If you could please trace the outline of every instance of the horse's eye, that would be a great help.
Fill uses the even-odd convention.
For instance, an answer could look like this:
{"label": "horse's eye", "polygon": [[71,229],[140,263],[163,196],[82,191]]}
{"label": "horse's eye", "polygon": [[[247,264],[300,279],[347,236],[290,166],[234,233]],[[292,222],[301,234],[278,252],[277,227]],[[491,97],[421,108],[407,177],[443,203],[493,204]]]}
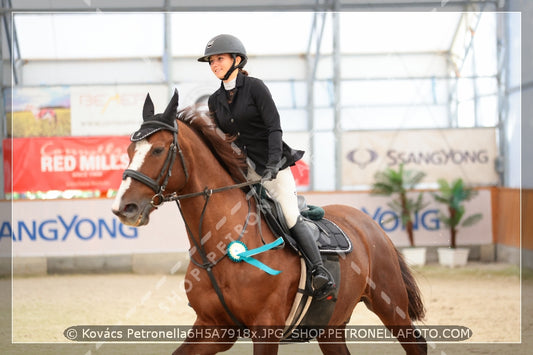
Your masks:
{"label": "horse's eye", "polygon": [[158,148],[154,148],[152,154],[157,156],[162,154],[164,150],[164,147],[156,147]]}

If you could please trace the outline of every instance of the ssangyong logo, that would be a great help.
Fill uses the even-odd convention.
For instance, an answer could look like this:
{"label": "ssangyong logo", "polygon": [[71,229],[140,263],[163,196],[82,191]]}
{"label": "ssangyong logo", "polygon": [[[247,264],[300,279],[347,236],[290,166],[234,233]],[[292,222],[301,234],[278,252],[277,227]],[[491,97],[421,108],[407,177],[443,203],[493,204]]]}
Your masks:
{"label": "ssangyong logo", "polygon": [[363,169],[369,164],[377,160],[378,156],[377,152],[371,149],[357,149],[350,151],[347,155],[347,159],[358,166]]}
{"label": "ssangyong logo", "polygon": [[[486,149],[471,150],[449,149],[440,149],[432,151],[409,151],[387,150],[383,158],[388,166],[395,166],[399,164],[425,166],[431,165],[435,166],[452,165],[465,165],[469,164],[478,165],[483,165],[490,164],[491,161],[489,153]],[[366,168],[370,163],[374,162],[379,158],[379,154],[375,151],[371,149],[354,149],[347,153],[346,158],[351,162],[355,164],[362,169]]]}

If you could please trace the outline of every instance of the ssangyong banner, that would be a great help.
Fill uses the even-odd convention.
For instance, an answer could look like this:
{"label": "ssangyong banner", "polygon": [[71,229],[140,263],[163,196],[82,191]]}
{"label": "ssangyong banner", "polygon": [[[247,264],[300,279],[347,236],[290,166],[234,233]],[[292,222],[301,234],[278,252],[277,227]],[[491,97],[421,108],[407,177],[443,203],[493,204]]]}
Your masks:
{"label": "ssangyong banner", "polygon": [[23,138],[7,139],[3,141],[5,169],[12,174],[12,180],[8,175],[5,181],[5,192],[45,191],[54,190],[100,190],[117,189],[122,179],[122,174],[129,161],[127,150],[130,141],[128,136],[101,136],[97,137],[73,137]]}
{"label": "ssangyong banner", "polygon": [[[395,246],[400,247],[409,246],[408,236],[404,226],[401,221],[401,216],[388,205],[391,201],[390,197],[372,195],[367,192],[345,192],[341,193],[311,193],[306,195],[308,204],[322,206],[333,204],[339,204],[354,207],[369,215],[390,237]],[[450,246],[450,230],[438,217],[440,212],[448,216],[447,206],[436,202],[432,195],[431,191],[425,191],[422,197],[425,207],[413,216],[414,242],[416,246]],[[474,214],[481,214],[482,218],[478,223],[468,227],[459,227],[457,237],[457,245],[467,246],[472,245],[484,245],[491,244],[493,239],[492,230],[491,192],[489,188],[478,189],[478,194],[470,201],[465,202],[465,218]],[[410,192],[407,197],[417,198],[419,192]]]}
{"label": "ssangyong banner", "polygon": [[[188,242],[183,222],[175,204],[165,204],[152,214],[150,224],[137,228],[122,224],[111,211],[112,199],[74,199],[72,200],[17,200],[12,203],[11,216],[3,214],[0,226],[0,256],[12,255],[16,257],[49,256],[71,256],[169,252],[183,252],[188,250]],[[7,210],[10,206],[9,202],[0,202],[0,210]]]}
{"label": "ssangyong banner", "polygon": [[495,164],[498,154],[496,139],[496,132],[494,128],[474,128],[470,129],[448,129],[377,131],[345,132],[342,137],[342,182],[345,187],[360,185],[373,185],[375,173],[389,168],[397,169],[401,163],[406,169],[422,171],[427,174],[423,182],[433,183],[441,178],[450,181],[460,177],[468,184],[481,185],[492,185],[498,183],[498,175],[495,169]]}
{"label": "ssangyong banner", "polygon": [[[15,200],[12,205],[8,202],[0,202],[0,227],[0,256],[12,255],[20,257],[39,256],[69,256],[168,252],[186,252],[190,247],[183,221],[175,204],[171,203],[164,204],[151,214],[149,224],[138,228],[123,225],[111,211],[112,199],[74,199],[72,200]],[[409,246],[406,232],[397,213],[388,206],[389,198],[371,195],[365,192],[345,192],[343,193],[304,193],[309,204],[320,206],[332,204],[343,204],[357,208],[367,214],[384,229],[397,247]],[[439,210],[445,212],[445,206],[434,201],[429,192],[425,192],[423,200],[429,204],[414,217],[414,237],[416,246],[449,246],[450,230],[438,218]],[[457,245],[484,245],[492,243],[492,227],[491,194],[489,189],[482,189],[476,197],[466,203],[466,216],[478,213],[483,215],[480,222],[470,227],[461,227],[457,236]],[[247,208],[245,203],[242,208]]]}

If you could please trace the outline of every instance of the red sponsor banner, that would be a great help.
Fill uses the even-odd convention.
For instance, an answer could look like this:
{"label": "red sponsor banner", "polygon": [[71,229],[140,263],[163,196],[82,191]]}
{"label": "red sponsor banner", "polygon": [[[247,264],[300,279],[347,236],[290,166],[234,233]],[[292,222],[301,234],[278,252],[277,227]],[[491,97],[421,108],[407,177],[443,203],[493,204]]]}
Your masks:
{"label": "red sponsor banner", "polygon": [[123,170],[127,167],[129,160],[127,153],[127,148],[130,143],[128,136],[100,136],[98,137],[77,137],[21,138],[7,139],[3,141],[4,157],[4,167],[7,172],[5,178],[5,192],[14,192],[43,191],[56,190],[100,190],[117,189],[121,182]]}
{"label": "red sponsor banner", "polygon": [[[57,190],[95,190],[106,191],[110,189],[118,189],[121,181],[123,172],[127,167],[129,160],[127,153],[127,148],[130,143],[129,136],[100,136],[96,137],[50,137],[5,139],[3,143],[4,161],[4,188],[6,193],[14,192],[18,193]],[[309,187],[309,166],[300,159],[292,169],[298,187]]]}
{"label": "red sponsor banner", "polygon": [[295,181],[296,185],[300,187],[308,187],[310,182],[309,181],[309,167],[307,163],[302,160],[298,160],[295,165],[291,167],[291,170],[293,174]]}

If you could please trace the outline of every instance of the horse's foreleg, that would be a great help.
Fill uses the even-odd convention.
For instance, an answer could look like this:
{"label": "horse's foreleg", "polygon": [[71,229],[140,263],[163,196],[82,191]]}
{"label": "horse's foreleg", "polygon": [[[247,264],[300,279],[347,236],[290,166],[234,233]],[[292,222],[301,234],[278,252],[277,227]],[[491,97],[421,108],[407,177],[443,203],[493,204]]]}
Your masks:
{"label": "horse's foreleg", "polygon": [[279,343],[275,343],[271,342],[267,343],[254,342],[253,347],[253,354],[256,355],[274,355],[278,353]]}
{"label": "horse's foreleg", "polygon": [[[184,355],[195,354],[207,355],[214,354],[228,350],[233,346],[237,339],[238,338],[232,338],[223,335],[230,332],[221,332],[219,327],[199,326],[195,325],[188,333],[186,340],[173,353],[173,355]],[[210,336],[210,334],[214,335],[218,336]]]}
{"label": "horse's foreleg", "polygon": [[349,355],[350,353],[346,345],[345,340],[345,325],[337,328],[328,328],[326,335],[321,336],[317,338],[318,343],[321,350],[324,355]]}
{"label": "horse's foreleg", "polygon": [[220,343],[210,342],[192,343],[188,338],[183,344],[174,351],[172,355],[184,355],[195,354],[207,355],[216,354],[227,350],[233,346],[235,340],[230,343]]}

